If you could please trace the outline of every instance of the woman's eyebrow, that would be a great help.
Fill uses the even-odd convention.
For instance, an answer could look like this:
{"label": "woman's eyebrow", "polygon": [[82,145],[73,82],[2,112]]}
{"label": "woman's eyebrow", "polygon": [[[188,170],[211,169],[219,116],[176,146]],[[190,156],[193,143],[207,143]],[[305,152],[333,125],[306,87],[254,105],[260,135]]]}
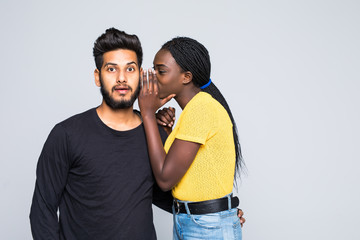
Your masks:
{"label": "woman's eyebrow", "polygon": [[168,67],[164,64],[154,64],[155,67]]}

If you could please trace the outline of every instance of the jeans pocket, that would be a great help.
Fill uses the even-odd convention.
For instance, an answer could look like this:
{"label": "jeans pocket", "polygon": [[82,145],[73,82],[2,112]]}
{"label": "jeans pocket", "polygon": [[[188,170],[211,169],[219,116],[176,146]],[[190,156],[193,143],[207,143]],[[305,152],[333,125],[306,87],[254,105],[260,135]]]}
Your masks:
{"label": "jeans pocket", "polygon": [[232,226],[234,237],[234,239],[238,239],[241,240],[242,238],[242,230],[240,220],[237,215],[237,214],[233,217],[232,221],[233,219],[232,224],[233,222]]}
{"label": "jeans pocket", "polygon": [[203,215],[191,215],[191,218],[194,223],[199,226],[203,228],[210,229],[220,229],[221,227],[221,222],[220,224],[221,219],[220,219],[219,215],[215,214],[205,214]]}
{"label": "jeans pocket", "polygon": [[235,228],[241,228],[240,218],[239,220],[238,216],[235,220],[234,218],[233,228],[237,229]]}
{"label": "jeans pocket", "polygon": [[238,222],[233,225],[234,239],[238,239],[241,240],[242,238],[242,230],[241,225],[239,219]]}
{"label": "jeans pocket", "polygon": [[240,218],[237,215],[237,209],[232,209],[231,211],[230,209],[230,214],[229,218],[232,219],[233,223],[233,228],[241,228]]}

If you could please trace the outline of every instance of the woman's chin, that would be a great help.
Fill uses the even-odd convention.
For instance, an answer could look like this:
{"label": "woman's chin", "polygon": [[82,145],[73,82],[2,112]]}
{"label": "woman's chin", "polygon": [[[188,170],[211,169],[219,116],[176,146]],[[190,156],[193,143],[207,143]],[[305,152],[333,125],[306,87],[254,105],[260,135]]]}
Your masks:
{"label": "woman's chin", "polygon": [[159,93],[160,100],[161,99],[166,98],[168,95]]}

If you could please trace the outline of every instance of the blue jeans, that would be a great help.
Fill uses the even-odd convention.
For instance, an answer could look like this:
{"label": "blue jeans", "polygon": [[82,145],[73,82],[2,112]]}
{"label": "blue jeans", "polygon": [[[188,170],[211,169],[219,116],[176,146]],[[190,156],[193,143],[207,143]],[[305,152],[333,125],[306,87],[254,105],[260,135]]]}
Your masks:
{"label": "blue jeans", "polygon": [[173,240],[194,240],[198,239],[223,240],[242,240],[242,231],[239,219],[237,215],[237,209],[235,208],[215,213],[199,215],[194,215],[190,213],[186,203],[191,203],[184,201],[178,201],[185,203],[185,206],[187,213],[176,213],[173,206],[173,219],[174,223],[173,230]]}

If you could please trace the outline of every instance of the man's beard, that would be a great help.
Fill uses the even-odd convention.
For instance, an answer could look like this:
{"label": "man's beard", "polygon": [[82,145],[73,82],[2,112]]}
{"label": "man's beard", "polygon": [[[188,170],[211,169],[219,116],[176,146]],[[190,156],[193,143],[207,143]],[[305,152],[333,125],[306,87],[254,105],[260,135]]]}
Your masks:
{"label": "man's beard", "polygon": [[[104,100],[107,105],[114,110],[125,109],[132,107],[139,94],[140,90],[140,83],[138,86],[136,90],[131,96],[129,100],[121,100],[117,101],[113,99],[110,95],[113,91],[114,92],[115,87],[113,87],[108,93],[104,87],[104,85],[101,77],[100,75],[100,80],[101,86],[100,90]],[[129,86],[127,85],[126,87],[132,92],[133,89]]]}

